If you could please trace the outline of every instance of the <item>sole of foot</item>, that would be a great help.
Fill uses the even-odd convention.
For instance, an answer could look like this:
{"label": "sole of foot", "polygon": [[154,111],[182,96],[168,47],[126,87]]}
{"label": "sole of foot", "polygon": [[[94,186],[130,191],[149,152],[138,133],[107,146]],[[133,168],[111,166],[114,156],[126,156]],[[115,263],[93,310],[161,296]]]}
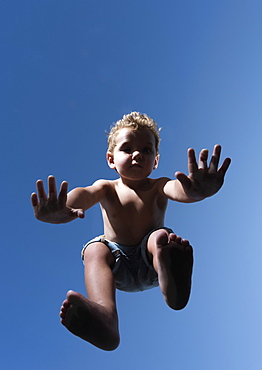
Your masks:
{"label": "sole of foot", "polygon": [[116,313],[110,315],[105,308],[98,304],[89,300],[81,294],[70,290],[67,294],[67,298],[62,304],[60,311],[61,322],[69,331],[75,335],[101,349],[108,351],[114,350],[118,347],[119,343],[118,321]]}
{"label": "sole of foot", "polygon": [[158,270],[159,282],[160,288],[169,307],[176,310],[184,309],[189,299],[191,287],[191,281],[193,265],[193,250],[188,240],[183,239],[175,234],[168,234],[164,231],[160,231],[156,239],[157,247]]}

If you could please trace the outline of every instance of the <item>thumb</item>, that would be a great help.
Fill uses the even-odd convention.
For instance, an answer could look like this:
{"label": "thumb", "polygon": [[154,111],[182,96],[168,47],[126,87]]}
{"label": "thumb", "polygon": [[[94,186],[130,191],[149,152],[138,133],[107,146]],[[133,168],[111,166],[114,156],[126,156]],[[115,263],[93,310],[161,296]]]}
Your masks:
{"label": "thumb", "polygon": [[74,215],[75,216],[78,218],[83,218],[85,217],[85,213],[83,209],[72,209],[72,212]]}
{"label": "thumb", "polygon": [[188,176],[187,177],[184,173],[180,172],[176,172],[175,175],[177,179],[181,184],[183,188],[185,191],[189,189],[191,186],[191,182]]}
{"label": "thumb", "polygon": [[77,212],[78,217],[80,218],[84,218],[85,217],[85,213],[83,209],[78,209]]}

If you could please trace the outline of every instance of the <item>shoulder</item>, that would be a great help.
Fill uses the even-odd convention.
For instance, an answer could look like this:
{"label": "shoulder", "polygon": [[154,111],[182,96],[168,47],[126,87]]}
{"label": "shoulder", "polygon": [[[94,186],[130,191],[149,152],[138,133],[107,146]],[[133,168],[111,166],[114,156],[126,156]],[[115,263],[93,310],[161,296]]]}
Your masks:
{"label": "shoulder", "polygon": [[166,177],[160,177],[162,178],[153,179],[149,178],[149,187],[153,192],[157,193],[161,196],[164,196],[165,198],[164,188],[166,184],[170,181],[170,178]]}
{"label": "shoulder", "polygon": [[95,181],[91,186],[95,186],[99,187],[106,186],[109,181],[110,180],[101,179],[99,179]]}
{"label": "shoulder", "polygon": [[107,192],[114,188],[115,188],[116,181],[115,180],[111,180],[99,179],[100,180],[96,180],[91,186],[86,187],[86,189],[92,192],[98,192],[104,196],[108,193]]}
{"label": "shoulder", "polygon": [[169,180],[170,182],[170,178],[165,177],[161,177],[161,178],[154,179],[150,178],[147,179],[149,180],[151,185],[153,186],[157,186],[156,187],[163,185],[161,184],[166,184]]}
{"label": "shoulder", "polygon": [[102,179],[98,179],[100,180],[96,180],[91,186],[95,188],[102,188],[106,189],[107,188],[111,188],[115,186],[116,180],[110,180]]}
{"label": "shoulder", "polygon": [[162,195],[164,195],[163,190],[166,184],[170,181],[171,181],[171,179],[167,177],[162,177],[155,180],[156,181],[156,185],[159,191]]}

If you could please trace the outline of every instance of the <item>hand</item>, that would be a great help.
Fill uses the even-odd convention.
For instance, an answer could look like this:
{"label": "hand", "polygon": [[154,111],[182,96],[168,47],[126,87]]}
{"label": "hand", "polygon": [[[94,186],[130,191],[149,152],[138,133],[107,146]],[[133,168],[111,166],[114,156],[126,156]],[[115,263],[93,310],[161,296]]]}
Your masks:
{"label": "hand", "polygon": [[176,172],[175,174],[177,178],[180,182],[182,186],[184,191],[188,197],[194,200],[200,200],[213,195],[222,187],[224,181],[224,177],[227,170],[231,162],[230,158],[226,158],[220,168],[218,170],[218,165],[220,157],[221,149],[221,145],[215,145],[214,148],[212,157],[210,161],[209,168],[207,163],[208,155],[208,150],[204,149],[200,152],[198,165],[197,165],[194,149],[188,149],[188,169],[189,173],[187,177],[183,172]]}
{"label": "hand", "polygon": [[60,223],[66,223],[71,221],[77,218],[84,218],[84,213],[83,209],[73,209],[66,206],[67,196],[68,183],[66,181],[62,182],[60,189],[59,195],[57,196],[56,184],[54,176],[48,176],[48,195],[47,197],[44,188],[43,181],[39,179],[36,183],[38,195],[34,192],[31,196],[31,200],[34,210],[34,214],[37,219],[44,222],[59,224]]}

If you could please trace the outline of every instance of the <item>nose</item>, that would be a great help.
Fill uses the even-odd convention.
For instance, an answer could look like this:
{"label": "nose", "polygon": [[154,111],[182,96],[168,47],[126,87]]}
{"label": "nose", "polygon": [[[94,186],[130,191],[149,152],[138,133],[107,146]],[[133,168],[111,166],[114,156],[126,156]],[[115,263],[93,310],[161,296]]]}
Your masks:
{"label": "nose", "polygon": [[132,153],[132,157],[133,159],[140,158],[141,158],[141,154],[140,151],[137,150]]}

